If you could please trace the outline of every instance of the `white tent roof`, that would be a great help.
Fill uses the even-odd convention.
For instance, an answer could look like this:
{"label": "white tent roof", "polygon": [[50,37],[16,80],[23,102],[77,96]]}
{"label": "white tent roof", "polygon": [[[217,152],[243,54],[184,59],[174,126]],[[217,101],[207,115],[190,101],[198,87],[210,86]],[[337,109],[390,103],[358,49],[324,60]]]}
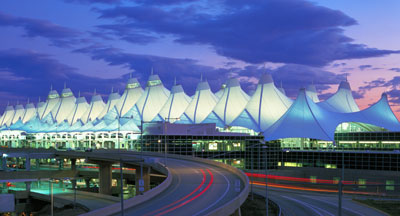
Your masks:
{"label": "white tent roof", "polygon": [[301,89],[297,98],[292,105],[283,116],[264,132],[265,139],[268,140],[277,140],[276,139],[293,137],[300,138],[312,138],[324,140],[333,140],[334,136],[334,132],[338,123],[342,121],[341,116],[336,113],[325,110],[314,103],[305,93],[305,89]]}
{"label": "white tent roof", "polygon": [[301,89],[296,100],[293,104],[283,116],[268,129],[264,132],[265,140],[274,140],[284,138],[311,138],[325,140],[334,140],[334,134],[338,125],[344,122],[358,122],[371,124],[391,130],[396,131],[400,131],[400,124],[390,108],[388,104],[386,93],[382,97],[377,103],[362,111],[351,113],[340,113],[327,110],[316,104],[307,95],[306,97],[305,89]]}
{"label": "white tent roof", "polygon": [[74,108],[75,107],[76,99],[72,92],[69,88],[64,88],[62,91],[61,95],[61,99],[59,103],[52,109],[52,113],[56,122],[60,123],[67,119],[69,115],[70,115]]}
{"label": "white tent roof", "polygon": [[321,101],[319,100],[315,85],[311,84],[312,85],[308,85],[305,91],[306,91],[306,95],[312,99],[313,101],[313,102],[317,103]]}
{"label": "white tent roof", "polygon": [[144,92],[136,104],[139,111],[141,115],[143,121],[152,121],[160,111],[162,107],[168,99],[170,94],[169,90],[164,87],[158,75],[151,75],[148,80],[147,85]]}
{"label": "white tent roof", "polygon": [[345,114],[347,118],[347,116],[352,116],[352,122],[359,122],[366,123],[384,128],[393,131],[400,131],[400,125],[388,102],[387,93],[383,93],[379,101],[369,107],[368,108],[358,112]]}
{"label": "white tent roof", "polygon": [[70,125],[72,125],[80,119],[81,119],[84,114],[88,109],[90,107],[88,103],[87,102],[85,97],[80,97],[76,99],[76,102],[72,112],[70,114],[67,118],[68,121]]}
{"label": "white tent roof", "polygon": [[[218,100],[216,96],[211,92],[210,87],[207,81],[203,81],[205,82],[200,82],[197,86],[195,94],[192,99],[192,100],[186,109],[184,113],[184,114],[191,122],[196,123],[201,123],[212,111],[216,104]],[[182,117],[180,118],[185,119],[183,115]]]}
{"label": "white tent roof", "polygon": [[121,96],[116,92],[113,92],[109,95],[107,103],[103,110],[102,111],[98,116],[97,118],[101,119],[102,118],[116,105],[119,100]]}
{"label": "white tent roof", "polygon": [[6,125],[8,126],[10,125],[7,125],[7,122],[10,122],[14,115],[15,111],[13,106],[9,105],[8,105],[5,110],[5,111],[0,120],[1,120],[0,122],[0,126]]}
{"label": "white tent roof", "polygon": [[233,125],[247,127],[259,132],[267,129],[284,114],[291,105],[292,104],[292,100],[284,95],[281,91],[276,88],[270,74],[264,74],[260,79],[257,88],[255,92],[247,104],[244,111],[240,115],[232,124]]}
{"label": "white tent roof", "polygon": [[319,103],[320,106],[326,109],[331,111],[343,113],[356,112],[360,110],[353,97],[350,85],[347,81],[342,81],[340,84],[338,89],[336,93],[326,100],[322,102]]}
{"label": "white tent roof", "polygon": [[60,101],[60,97],[56,90],[51,90],[48,95],[47,100],[44,106],[40,107],[38,105],[38,110],[39,118],[42,119],[50,113],[56,105],[58,105]]}
{"label": "white tent roof", "polygon": [[16,123],[18,120],[22,119],[23,116],[25,112],[25,107],[24,109],[23,105],[20,104],[16,105],[14,114],[10,121],[6,123],[9,125]]}
{"label": "white tent roof", "polygon": [[168,99],[164,105],[161,109],[159,113],[160,118],[163,120],[167,119],[169,122],[173,122],[182,115],[185,110],[188,106],[191,100],[191,98],[187,95],[185,93],[181,85],[174,85],[171,90],[171,93]]}
{"label": "white tent roof", "polygon": [[136,103],[143,93],[143,89],[141,88],[140,84],[136,78],[130,78],[127,83],[126,88],[123,94],[119,100],[116,104],[117,109],[120,116],[122,116],[126,114]]}
{"label": "white tent roof", "polygon": [[96,93],[95,92],[91,99],[90,105],[89,107],[83,115],[81,119],[83,123],[87,123],[87,122],[95,120],[99,115],[105,107],[105,103],[103,101],[101,96],[100,95],[96,95]]}
{"label": "white tent roof", "polygon": [[227,84],[225,90],[220,98],[220,99],[213,109],[213,113],[215,113],[222,121],[224,125],[230,125],[242,111],[243,111],[249,100],[249,96],[241,89],[239,81],[234,78],[232,78],[227,81]]}
{"label": "white tent roof", "polygon": [[225,89],[227,85],[226,84],[222,84],[220,90],[215,93],[215,96],[219,99],[223,96],[224,92]]}
{"label": "white tent roof", "polygon": [[37,112],[36,108],[33,103],[28,103],[25,108],[25,112],[22,118],[22,122],[25,123],[34,117],[36,112]]}

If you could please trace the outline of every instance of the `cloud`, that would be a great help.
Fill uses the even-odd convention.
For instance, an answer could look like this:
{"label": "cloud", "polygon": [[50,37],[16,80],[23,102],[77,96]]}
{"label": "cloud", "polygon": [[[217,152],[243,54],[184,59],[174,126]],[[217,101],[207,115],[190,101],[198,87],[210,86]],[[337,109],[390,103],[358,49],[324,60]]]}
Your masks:
{"label": "cloud", "polygon": [[360,70],[364,70],[368,68],[372,68],[372,65],[360,65],[359,68]]}
{"label": "cloud", "polygon": [[99,3],[106,4],[117,4],[121,3],[121,0],[64,0],[65,2],[72,3],[89,4]]}
{"label": "cloud", "polygon": [[10,49],[8,50],[0,50],[0,81],[3,85],[0,85],[0,92],[7,92],[3,99],[0,95],[0,100],[3,104],[7,100],[14,101],[10,96],[15,96],[14,103],[16,99],[26,98],[36,98],[41,95],[43,99],[47,96],[49,88],[51,84],[60,91],[65,81],[68,87],[70,87],[76,94],[79,89],[82,93],[88,92],[92,92],[94,88],[97,88],[98,92],[109,92],[112,86],[123,88],[125,82],[123,78],[117,79],[104,79],[95,77],[91,77],[77,73],[77,69],[59,62],[49,55],[31,51],[18,49]]}
{"label": "cloud", "polygon": [[[97,32],[91,34],[94,36],[100,37],[103,39],[108,39],[105,37],[112,36],[116,36],[119,38],[118,39],[127,41],[131,43],[139,44],[143,45],[154,42],[159,38],[156,37],[151,35],[149,32],[145,31],[141,31],[136,29],[132,26],[128,24],[126,25],[120,24],[122,25],[100,25],[96,26],[98,30]],[[107,38],[110,39],[112,38]]]}
{"label": "cloud", "polygon": [[346,66],[346,63],[336,63],[331,66],[335,68],[338,67]]}
{"label": "cloud", "polygon": [[230,0],[232,1],[213,1],[213,10],[194,4],[184,4],[167,7],[154,5],[145,3],[130,7],[118,6],[107,9],[98,9],[101,18],[114,20],[116,26],[123,25],[129,26],[133,29],[149,31],[161,35],[171,35],[176,38],[176,42],[184,44],[199,44],[210,45],[218,54],[226,57],[251,63],[275,62],[279,63],[302,64],[314,66],[322,66],[336,60],[360,58],[376,57],[399,52],[394,50],[384,50],[369,48],[365,45],[352,43],[352,39],[343,34],[343,28],[357,24],[355,20],[340,11],[327,8],[303,0],[295,1],[282,1],[278,0],[260,1]]}
{"label": "cloud", "polygon": [[46,38],[51,41],[51,45],[62,47],[68,47],[79,42],[80,39],[77,37],[81,36],[81,33],[73,29],[61,26],[50,22],[45,20],[17,17],[11,15],[5,14],[0,11],[0,26],[20,27],[24,29],[25,33],[23,36],[32,38],[37,37],[41,37]]}
{"label": "cloud", "polygon": [[333,85],[338,85],[341,81],[345,80],[345,74],[336,74],[332,72],[327,71],[320,68],[294,64],[287,64],[270,71],[274,78],[277,83],[282,82],[287,94],[292,97],[297,96],[299,89],[313,83],[315,84],[318,91],[320,92],[329,89]]}
{"label": "cloud", "polygon": [[146,82],[152,67],[166,85],[170,88],[176,76],[178,83],[182,84],[186,92],[192,95],[201,75],[208,79],[211,86],[214,91],[218,90],[222,84],[229,78],[234,77],[240,80],[243,89],[248,92],[256,87],[259,78],[262,74],[267,72],[272,74],[275,81],[279,86],[281,81],[289,96],[293,97],[297,96],[298,90],[312,83],[316,84],[319,91],[325,90],[345,79],[345,74],[338,75],[334,73],[318,68],[302,65],[288,64],[274,69],[261,67],[256,65],[249,65],[243,68],[235,67],[235,65],[231,65],[227,68],[216,68],[199,64],[196,60],[190,59],[183,59],[128,53],[116,48],[97,45],[75,50],[74,52],[89,54],[93,60],[102,60],[113,66],[119,66],[128,68],[132,70],[134,76],[139,78],[142,83]]}
{"label": "cloud", "polygon": [[397,72],[400,72],[400,68],[390,68],[389,70]]}

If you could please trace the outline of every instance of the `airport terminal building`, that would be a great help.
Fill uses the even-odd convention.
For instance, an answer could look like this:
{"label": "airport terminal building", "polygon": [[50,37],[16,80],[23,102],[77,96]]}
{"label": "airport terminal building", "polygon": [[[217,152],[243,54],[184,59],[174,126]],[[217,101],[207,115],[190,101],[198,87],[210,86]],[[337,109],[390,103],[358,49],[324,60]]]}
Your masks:
{"label": "airport terminal building", "polygon": [[7,106],[0,118],[0,143],[3,148],[16,148],[20,147],[70,149],[120,148],[141,151],[156,151],[210,158],[231,164],[244,169],[264,169],[267,160],[269,168],[290,167],[306,167],[339,168],[341,164],[341,150],[345,151],[346,167],[355,169],[400,171],[400,125],[388,103],[387,95],[383,94],[378,102],[361,111],[353,98],[350,86],[347,81],[341,82],[336,93],[323,102],[319,100],[315,86],[311,85],[299,91],[297,98],[293,100],[285,95],[284,89],[276,87],[270,74],[265,74],[260,77],[259,83],[254,93],[250,95],[243,91],[237,79],[229,79],[218,92],[213,93],[207,81],[200,81],[193,96],[187,96],[181,85],[175,84],[171,90],[166,89],[157,75],[151,75],[144,90],[136,78],[130,78],[122,95],[113,91],[108,97],[106,102],[95,92],[89,103],[85,97],[75,97],[70,88],[64,88],[60,95],[56,90],[51,90],[45,102],[21,104]]}

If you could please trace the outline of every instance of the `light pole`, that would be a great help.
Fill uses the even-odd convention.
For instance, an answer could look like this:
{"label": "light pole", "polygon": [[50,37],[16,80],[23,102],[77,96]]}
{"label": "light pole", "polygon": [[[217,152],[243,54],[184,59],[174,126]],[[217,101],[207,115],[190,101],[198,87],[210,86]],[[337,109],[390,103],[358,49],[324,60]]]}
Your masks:
{"label": "light pole", "polygon": [[[344,174],[344,164],[345,166],[344,159],[344,146],[342,143],[342,149],[341,154],[342,164],[341,175],[340,180],[338,186],[339,186],[338,193],[338,216],[342,216],[342,192],[343,188]],[[334,144],[336,144],[335,142],[334,140]],[[338,145],[335,146],[339,147]]]}
{"label": "light pole", "polygon": [[180,119],[181,118],[177,118],[165,117],[164,128],[164,138],[165,144],[164,148],[165,146],[164,162],[165,167],[167,167],[167,150],[168,152],[167,147],[168,147],[167,142],[167,122],[168,124],[171,119],[174,120],[175,120],[179,121]]}
{"label": "light pole", "polygon": [[121,187],[120,185],[121,201],[121,216],[124,216],[124,205],[123,190],[123,162],[121,157],[120,160],[120,183]]}
{"label": "light pole", "polygon": [[51,216],[54,216],[54,204],[53,189],[53,179],[51,179],[49,180],[50,192],[51,208]]}
{"label": "light pole", "polygon": [[267,151],[268,147],[266,146],[262,146],[263,149],[265,149],[265,173],[266,177],[265,179],[266,189],[265,187],[266,193],[266,200],[265,198],[266,202],[266,216],[268,216],[269,203],[268,200],[268,168]]}

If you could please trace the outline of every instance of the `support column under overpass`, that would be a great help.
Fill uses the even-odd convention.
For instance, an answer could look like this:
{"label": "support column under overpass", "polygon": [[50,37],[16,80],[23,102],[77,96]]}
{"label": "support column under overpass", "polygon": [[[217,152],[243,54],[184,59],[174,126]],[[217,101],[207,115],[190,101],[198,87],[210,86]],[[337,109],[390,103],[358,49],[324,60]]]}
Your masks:
{"label": "support column under overpass", "polygon": [[99,193],[102,194],[111,195],[112,193],[112,163],[110,162],[100,162],[99,165]]}
{"label": "support column under overpass", "polygon": [[[151,167],[143,167],[143,175],[142,177],[141,174],[141,169],[139,165],[138,167],[134,167],[136,168],[135,181],[136,194],[140,194],[149,190],[150,190],[150,181]],[[143,185],[140,185],[140,181],[141,177],[143,178]],[[140,191],[141,188],[139,187],[143,187],[143,191]]]}

